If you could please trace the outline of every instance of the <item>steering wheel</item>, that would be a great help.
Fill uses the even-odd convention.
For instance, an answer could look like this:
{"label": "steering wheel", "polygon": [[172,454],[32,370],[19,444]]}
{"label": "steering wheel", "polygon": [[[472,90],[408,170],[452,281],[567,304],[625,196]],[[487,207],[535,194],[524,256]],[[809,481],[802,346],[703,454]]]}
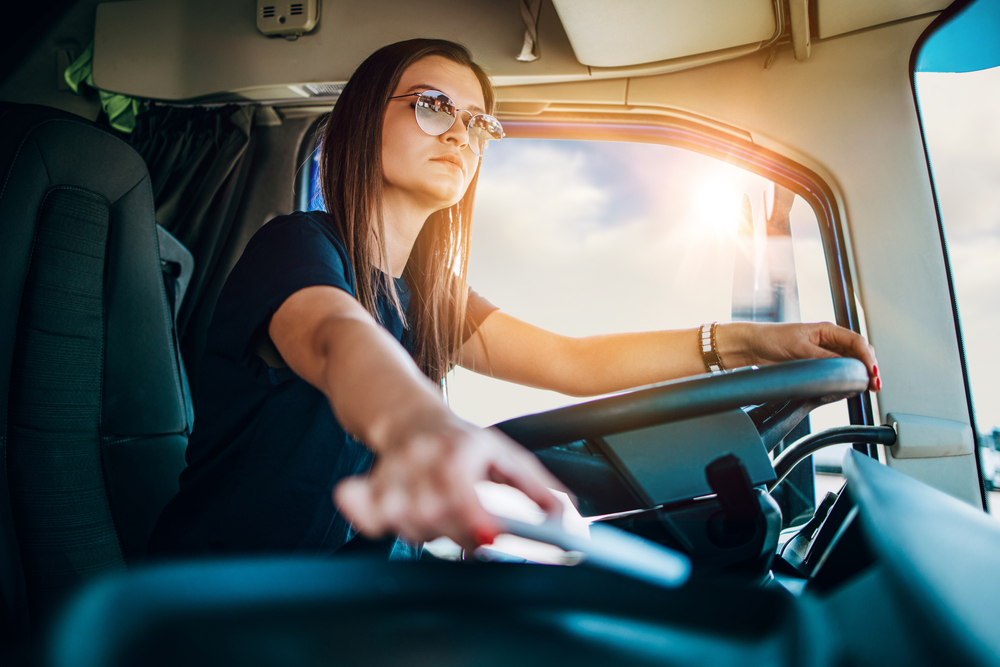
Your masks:
{"label": "steering wheel", "polygon": [[779,434],[772,430],[785,430],[775,442],[779,441],[799,420],[787,427],[788,419],[773,419],[777,416],[804,413],[820,405],[858,394],[867,389],[869,378],[864,364],[852,357],[787,362],[761,367],[746,367],[719,374],[698,376],[652,385],[591,401],[540,413],[523,416],[497,424],[497,428],[530,450],[535,451],[592,437],[624,432],[668,422],[718,413],[751,405],[767,405],[769,416],[758,423],[765,446]]}
{"label": "steering wheel", "polygon": [[762,367],[746,367],[722,374],[698,376],[649,386],[592,401],[498,423],[497,428],[536,454],[545,466],[576,494],[584,515],[608,514],[644,508],[646,503],[635,495],[635,484],[619,462],[607,457],[601,438],[661,424],[732,411],[749,406],[748,415],[765,450],[770,452],[812,410],[820,405],[862,392],[868,387],[868,373],[863,363],[855,359],[835,358],[831,359],[795,361]]}

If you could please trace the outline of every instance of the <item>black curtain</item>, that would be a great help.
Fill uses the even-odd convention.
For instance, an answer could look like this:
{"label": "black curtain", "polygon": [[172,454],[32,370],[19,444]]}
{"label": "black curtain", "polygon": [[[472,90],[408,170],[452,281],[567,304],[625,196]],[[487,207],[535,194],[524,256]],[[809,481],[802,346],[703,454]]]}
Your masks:
{"label": "black curtain", "polygon": [[139,115],[134,132],[128,139],[146,162],[152,180],[157,222],[189,249],[195,260],[195,268],[178,316],[178,331],[182,355],[193,393],[197,392],[197,370],[203,353],[206,335],[218,293],[213,284],[217,283],[221,260],[233,253],[241,236],[236,228],[247,180],[253,164],[255,143],[254,122],[256,107],[231,105],[219,108],[187,108],[154,106]]}

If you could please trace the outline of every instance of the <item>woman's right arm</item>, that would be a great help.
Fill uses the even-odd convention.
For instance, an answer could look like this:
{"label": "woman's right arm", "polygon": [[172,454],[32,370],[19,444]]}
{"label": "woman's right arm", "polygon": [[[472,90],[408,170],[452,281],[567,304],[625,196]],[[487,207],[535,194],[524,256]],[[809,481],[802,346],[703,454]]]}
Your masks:
{"label": "woman's right arm", "polygon": [[370,475],[343,480],[335,489],[334,498],[346,517],[367,537],[397,534],[414,544],[446,535],[468,549],[492,541],[499,529],[480,504],[473,486],[483,480],[507,484],[519,489],[551,515],[559,515],[563,505],[549,489],[563,487],[531,454],[498,432],[482,430],[460,419],[449,410],[435,386],[424,376],[402,346],[347,292],[327,285],[301,289],[283,302],[270,321],[267,332],[284,361],[298,375],[325,394],[339,423],[377,455]]}

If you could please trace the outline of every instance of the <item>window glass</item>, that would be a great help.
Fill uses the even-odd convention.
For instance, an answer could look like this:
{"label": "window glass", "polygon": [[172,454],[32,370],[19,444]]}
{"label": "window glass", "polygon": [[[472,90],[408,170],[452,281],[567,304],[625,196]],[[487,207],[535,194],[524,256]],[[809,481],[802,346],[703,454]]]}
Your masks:
{"label": "window glass", "polygon": [[[814,212],[802,199],[757,175],[713,158],[675,147],[634,143],[509,139],[482,164],[468,280],[475,289],[506,312],[538,326],[571,336],[695,327],[706,321],[835,321],[822,241]],[[449,400],[454,410],[468,420],[484,426],[525,414],[547,410],[584,400],[506,383],[458,369],[449,378]],[[814,505],[812,467],[804,463],[798,482],[785,484],[800,501],[796,507],[783,502],[787,522],[800,523]],[[812,430],[849,423],[846,407],[842,401],[812,413]],[[820,471],[839,472],[839,456],[820,460]]]}
{"label": "window glass", "polygon": [[307,162],[303,167],[306,171],[307,178],[306,182],[307,186],[304,190],[305,197],[302,203],[302,209],[308,211],[325,210],[325,205],[323,197],[319,175],[320,160],[322,140],[318,140]]}
{"label": "window glass", "polygon": [[1000,328],[1000,311],[997,307],[997,295],[1000,291],[1000,272],[997,268],[1000,253],[1000,140],[1000,68],[960,73],[917,72],[916,89],[939,208],[946,239],[955,292],[960,314],[966,361],[979,436],[981,468],[993,508],[1000,507],[1000,454],[997,450],[1000,437],[1000,349],[996,344],[997,332]]}

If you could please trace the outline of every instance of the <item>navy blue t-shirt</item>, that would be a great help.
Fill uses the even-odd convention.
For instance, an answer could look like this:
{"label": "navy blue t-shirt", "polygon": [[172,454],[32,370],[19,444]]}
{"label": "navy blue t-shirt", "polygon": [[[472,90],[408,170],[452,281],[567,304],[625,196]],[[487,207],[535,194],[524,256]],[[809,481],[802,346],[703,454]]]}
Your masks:
{"label": "navy blue t-shirt", "polygon": [[[330,285],[355,295],[354,278],[347,253],[327,214],[321,212],[297,213],[271,220],[254,235],[230,275],[218,299],[200,369],[196,419],[186,456],[188,465],[180,477],[180,493],[164,508],[148,546],[151,555],[275,552],[330,555],[348,542],[356,533],[332,502],[332,490],[343,477],[367,473],[373,462],[373,453],[346,433],[334,417],[325,396],[288,368],[270,368],[254,351],[272,315],[290,295],[308,286]],[[401,343],[407,343],[407,330],[387,298],[381,292],[377,304],[383,326]],[[477,295],[469,310],[475,327],[494,309]],[[403,278],[394,281],[405,311],[410,293]]]}

